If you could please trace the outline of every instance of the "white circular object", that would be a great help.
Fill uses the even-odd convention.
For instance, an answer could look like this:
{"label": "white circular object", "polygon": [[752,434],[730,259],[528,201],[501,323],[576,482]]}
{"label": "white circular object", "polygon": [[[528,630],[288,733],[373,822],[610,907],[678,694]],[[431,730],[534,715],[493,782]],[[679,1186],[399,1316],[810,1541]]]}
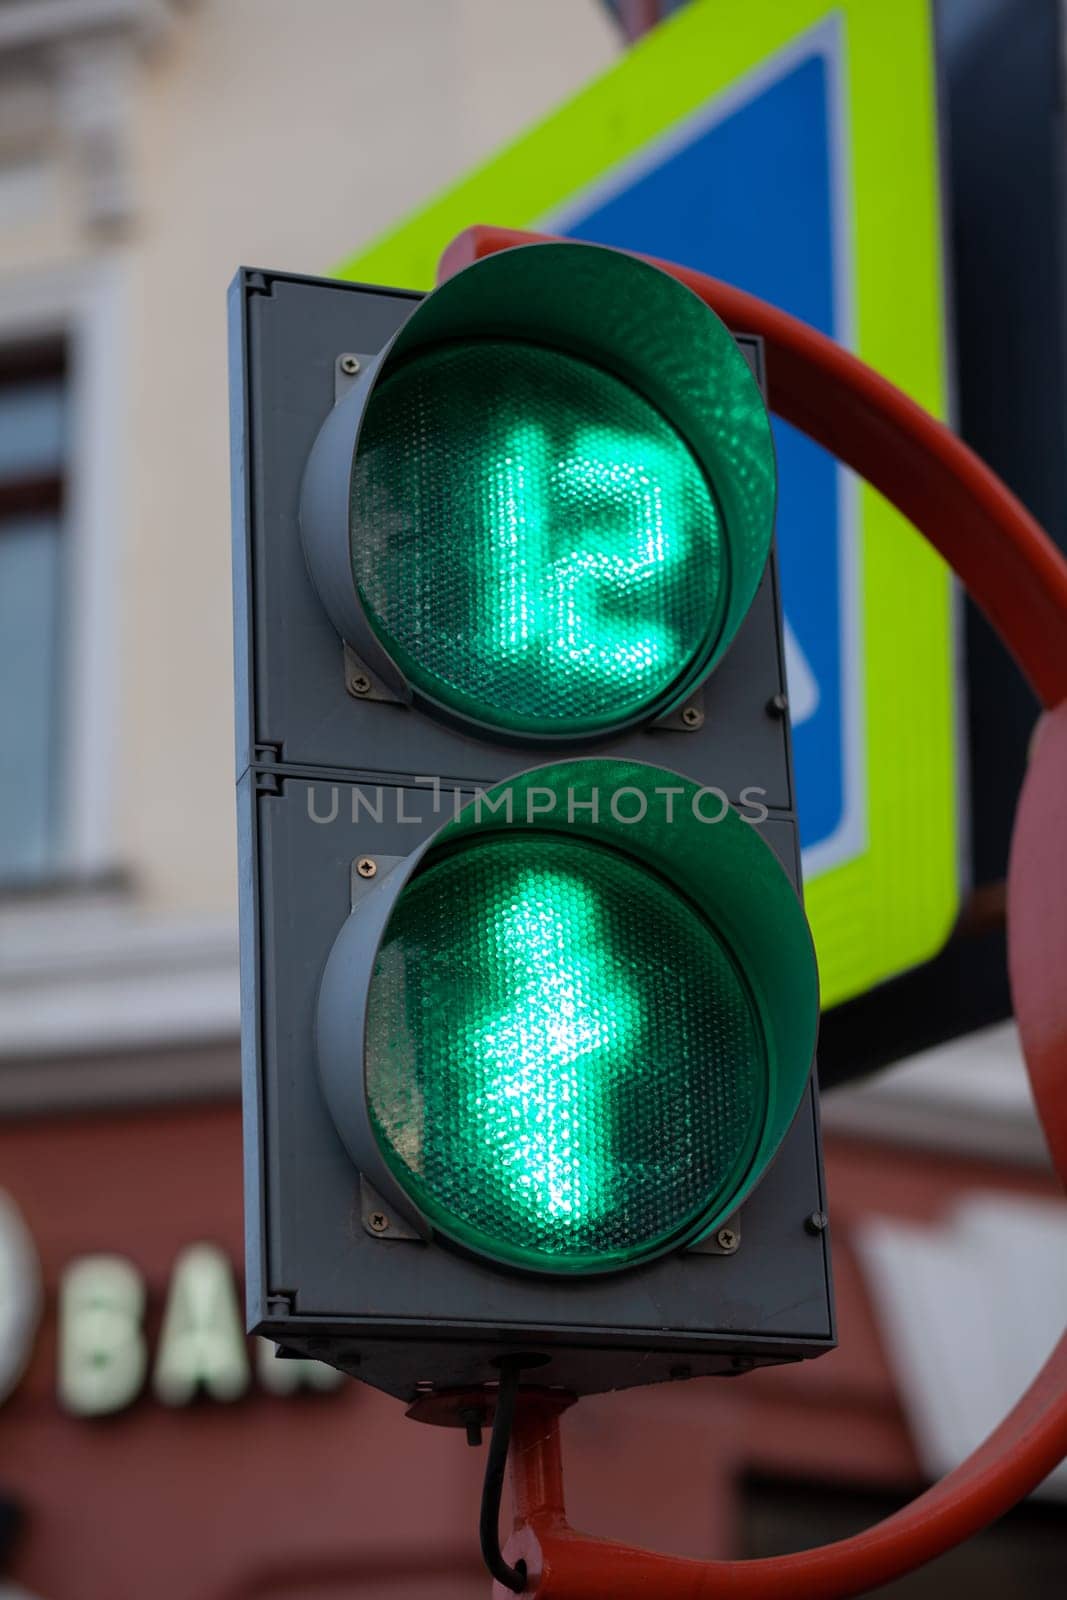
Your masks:
{"label": "white circular object", "polygon": [[28,1363],[43,1306],[43,1288],[39,1258],[32,1238],[19,1210],[9,1195],[0,1189],[0,1403],[14,1391]]}

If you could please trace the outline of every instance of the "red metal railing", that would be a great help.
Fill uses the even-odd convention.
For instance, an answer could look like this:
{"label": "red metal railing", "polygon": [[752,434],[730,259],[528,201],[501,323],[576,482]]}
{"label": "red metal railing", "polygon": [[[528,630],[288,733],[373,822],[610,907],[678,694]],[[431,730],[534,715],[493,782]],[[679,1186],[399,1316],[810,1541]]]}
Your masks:
{"label": "red metal railing", "polygon": [[[1007,488],[959,439],[881,376],[812,328],[744,291],[682,266],[658,260],[656,264],[688,286],[734,329],[760,335],[766,344],[770,407],[859,473],[897,507],[949,562],[998,632],[1046,707],[1016,815],[1008,889],[1009,953],[1015,1009],[1034,1095],[1059,1175],[1067,1181],[1067,561]],[[711,1600],[828,1600],[862,1593],[920,1565],[980,1530],[1024,1497],[1067,1455],[1067,1334],[1010,1415],[968,1460],[901,1511],[855,1537],[795,1555],[744,1562],[702,1562],[656,1554],[579,1534],[566,1523],[557,1407],[531,1396],[520,1398],[511,1453],[517,1525],[505,1555],[526,1561],[531,1600]],[[544,241],[545,236],[477,226],[458,236],[441,258],[441,279],[497,250]]]}

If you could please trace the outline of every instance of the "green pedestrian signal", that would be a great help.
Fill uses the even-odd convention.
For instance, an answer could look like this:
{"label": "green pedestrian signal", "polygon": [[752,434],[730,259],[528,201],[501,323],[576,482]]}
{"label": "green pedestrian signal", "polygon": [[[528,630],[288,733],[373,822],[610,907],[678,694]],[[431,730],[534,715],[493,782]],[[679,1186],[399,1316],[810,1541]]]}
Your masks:
{"label": "green pedestrian signal", "polygon": [[254,1329],[403,1397],[484,1386],[512,1359],[539,1366],[538,1382],[578,1393],[815,1356],[834,1345],[827,1239],[804,1224],[825,1209],[812,1067],[818,1016],[817,968],[802,904],[773,531],[776,469],[756,342],[730,332],[687,288],[646,262],[596,246],[558,242],[503,251],[470,266],[426,296],[265,272],[240,273],[233,290],[239,805],[242,871],[249,1318]]}

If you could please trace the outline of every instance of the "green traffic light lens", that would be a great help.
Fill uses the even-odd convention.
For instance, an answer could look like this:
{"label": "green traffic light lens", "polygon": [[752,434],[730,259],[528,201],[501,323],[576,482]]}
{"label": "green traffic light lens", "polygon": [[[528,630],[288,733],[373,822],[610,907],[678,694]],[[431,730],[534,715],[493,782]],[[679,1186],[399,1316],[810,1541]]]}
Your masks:
{"label": "green traffic light lens", "polygon": [[430,699],[473,721],[525,736],[594,736],[665,707],[693,667],[709,660],[720,633],[729,573],[722,514],[705,475],[685,440],[655,406],[623,380],[575,356],[520,341],[474,340],[419,351],[386,376],[370,398],[354,462],[351,490],[352,561],[359,595],[377,636],[410,683]]}
{"label": "green traffic light lens", "polygon": [[366,1087],[371,1126],[387,1165],[406,1193],[437,1228],[463,1246],[506,1264],[552,1273],[604,1271],[637,1264],[684,1241],[738,1187],[749,1168],[767,1115],[767,1048],[758,1008],[728,946],[697,908],[639,860],[590,839],[529,831],[484,837],[429,858],[398,899],[374,968],[367,1013]]}
{"label": "green traffic light lens", "polygon": [[[323,975],[316,1013],[318,1062],[326,1103],[356,1167],[404,1219],[498,1265],[554,1274],[594,1274],[632,1267],[692,1244],[718,1227],[760,1182],[808,1092],[818,1021],[818,977],[810,932],[791,876],[762,832],[726,805],[707,811],[708,790],[677,773],[626,759],[578,759],[532,768],[475,797],[406,861],[398,863],[358,900],[335,942]],[[777,826],[772,837],[786,849],[791,839]]]}
{"label": "green traffic light lens", "polygon": [[769,414],[741,343],[691,290],[653,265],[619,251],[571,242],[547,242],[497,252],[457,272],[410,309],[390,344],[370,360],[324,421],[309,457],[300,497],[301,537],[314,587],[337,632],[387,691],[481,738],[536,744],[576,744],[619,734],[674,710],[720,661],[752,606],[772,547],[777,477]]}

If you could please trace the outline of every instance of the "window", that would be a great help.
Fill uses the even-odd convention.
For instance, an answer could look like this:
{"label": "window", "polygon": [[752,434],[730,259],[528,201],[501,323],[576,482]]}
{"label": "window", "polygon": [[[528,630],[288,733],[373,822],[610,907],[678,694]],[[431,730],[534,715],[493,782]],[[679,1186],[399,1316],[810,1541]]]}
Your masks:
{"label": "window", "polygon": [[61,744],[58,658],[62,641],[63,541],[62,523],[67,389],[62,345],[28,344],[0,349],[0,886],[38,879],[54,871],[60,847]]}
{"label": "window", "polygon": [[0,274],[0,919],[8,913],[8,891],[62,888],[75,892],[113,880],[117,868],[114,793],[118,702],[119,556],[128,458],[128,299],[126,258],[120,251],[105,258],[27,273]]}

